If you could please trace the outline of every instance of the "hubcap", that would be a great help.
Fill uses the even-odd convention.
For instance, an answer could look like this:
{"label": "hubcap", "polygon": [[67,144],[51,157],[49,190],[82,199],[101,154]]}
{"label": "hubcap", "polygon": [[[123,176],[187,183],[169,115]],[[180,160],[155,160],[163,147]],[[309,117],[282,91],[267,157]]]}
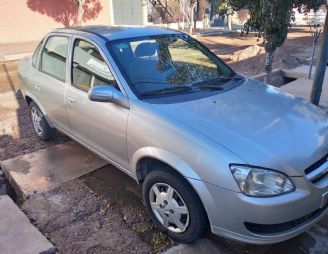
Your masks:
{"label": "hubcap", "polygon": [[35,107],[32,107],[31,111],[31,115],[33,126],[38,135],[41,135],[43,131],[41,125],[41,123],[43,115],[40,111],[40,110]]}
{"label": "hubcap", "polygon": [[177,233],[181,233],[185,232],[189,224],[189,212],[186,204],[178,192],[174,188],[167,184],[163,183],[156,183],[151,187],[149,195],[150,203],[152,210],[156,217],[161,223],[164,227],[173,232]]}

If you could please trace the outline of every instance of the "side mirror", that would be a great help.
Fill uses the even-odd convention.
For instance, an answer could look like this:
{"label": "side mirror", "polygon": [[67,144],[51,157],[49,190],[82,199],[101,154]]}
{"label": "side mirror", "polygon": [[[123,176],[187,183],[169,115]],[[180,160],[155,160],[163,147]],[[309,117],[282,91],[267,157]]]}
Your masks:
{"label": "side mirror", "polygon": [[128,98],[115,88],[112,86],[104,85],[102,86],[96,86],[89,90],[88,95],[88,96],[91,101],[102,102],[108,102],[117,104],[126,108],[129,108],[129,103]]}

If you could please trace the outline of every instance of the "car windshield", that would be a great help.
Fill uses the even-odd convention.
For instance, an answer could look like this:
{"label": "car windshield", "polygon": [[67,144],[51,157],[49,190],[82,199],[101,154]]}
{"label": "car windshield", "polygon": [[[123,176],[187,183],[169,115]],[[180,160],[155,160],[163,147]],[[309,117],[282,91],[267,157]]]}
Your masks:
{"label": "car windshield", "polygon": [[163,36],[158,36],[128,39],[113,41],[110,45],[110,49],[119,65],[121,70],[128,80],[132,89],[140,96],[147,95],[163,94],[189,92],[194,87],[201,87],[197,84],[206,84],[206,81],[211,82],[211,87],[218,86],[229,79],[235,76],[235,73],[217,57],[207,49],[195,40],[186,35],[165,35]]}

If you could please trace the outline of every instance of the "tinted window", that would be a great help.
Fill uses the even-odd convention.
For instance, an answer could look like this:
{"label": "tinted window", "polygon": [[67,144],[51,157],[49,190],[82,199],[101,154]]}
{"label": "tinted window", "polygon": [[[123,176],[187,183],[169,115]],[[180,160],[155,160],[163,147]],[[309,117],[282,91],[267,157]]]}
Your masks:
{"label": "tinted window", "polygon": [[73,60],[72,67],[72,82],[74,86],[87,92],[91,87],[101,85],[111,85],[117,87],[115,80],[103,57],[95,46],[85,41],[81,40],[76,40],[74,44]]}
{"label": "tinted window", "polygon": [[68,45],[68,38],[59,36],[53,36],[48,39],[44,48],[42,52],[41,61],[41,70],[46,73],[62,81],[65,81],[66,75],[66,64]]}
{"label": "tinted window", "polygon": [[43,39],[38,45],[33,55],[32,62],[32,64],[35,68],[37,65],[37,61],[40,53],[41,47],[43,43]]}

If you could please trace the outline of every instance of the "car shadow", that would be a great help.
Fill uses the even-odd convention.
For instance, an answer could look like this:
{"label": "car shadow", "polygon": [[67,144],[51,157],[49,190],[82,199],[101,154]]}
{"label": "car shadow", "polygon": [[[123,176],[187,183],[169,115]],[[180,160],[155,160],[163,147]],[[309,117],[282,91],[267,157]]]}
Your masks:
{"label": "car shadow", "polygon": [[39,150],[50,146],[56,144],[62,143],[69,140],[69,138],[62,134],[58,134],[55,139],[49,142],[46,142],[39,139],[34,130],[30,119],[28,106],[24,99],[20,89],[18,74],[17,75],[18,61],[14,62],[9,62],[1,63],[0,68],[0,145],[0,161],[24,154]]}

